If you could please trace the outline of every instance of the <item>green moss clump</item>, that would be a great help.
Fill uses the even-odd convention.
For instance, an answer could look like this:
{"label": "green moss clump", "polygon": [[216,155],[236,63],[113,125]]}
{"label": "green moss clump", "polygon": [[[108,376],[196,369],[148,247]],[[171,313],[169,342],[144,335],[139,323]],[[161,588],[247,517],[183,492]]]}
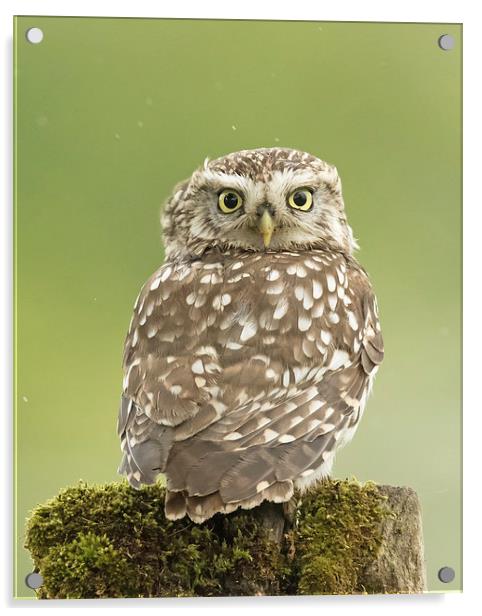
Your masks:
{"label": "green moss clump", "polygon": [[55,596],[68,598],[121,597],[136,592],[136,587],[131,584],[136,575],[134,569],[122,553],[115,549],[106,534],[99,536],[90,531],[86,533],[80,532],[76,539],[67,544],[53,547],[44,561],[42,571],[47,581],[46,589],[54,589]]}
{"label": "green moss clump", "polygon": [[374,591],[363,584],[363,569],[375,560],[381,545],[381,527],[384,517],[390,514],[385,499],[373,483],[361,485],[355,481],[324,481],[313,490],[300,496],[294,522],[280,545],[272,541],[252,511],[239,511],[227,516],[219,514],[199,526],[186,518],[172,522],[164,517],[164,488],[158,485],[147,486],[137,492],[124,482],[91,487],[83,483],[63,490],[56,498],[36,508],[27,523],[26,546],[44,579],[43,586],[36,592],[39,598],[150,597],[249,595],[258,594],[347,594]]}
{"label": "green moss clump", "polygon": [[37,592],[39,598],[222,596],[233,594],[254,594],[253,588],[259,588],[261,582],[267,593],[279,595],[286,572],[285,557],[248,512],[237,512],[228,516],[217,515],[203,525],[197,525],[187,519],[171,522],[164,517],[164,488],[158,485],[147,486],[138,491],[132,489],[125,482],[92,487],[81,483],[64,490],[54,499],[36,508],[27,523],[26,546],[32,556],[36,569],[42,573],[45,582]]}
{"label": "green moss clump", "polygon": [[297,527],[294,531],[294,542],[296,547],[295,572],[297,594],[349,594],[371,592],[364,586],[362,576],[364,567],[375,560],[381,546],[381,527],[383,519],[390,514],[385,498],[381,496],[376,485],[372,483],[362,485],[355,481],[324,481],[319,487],[303,495],[298,514],[299,519]]}

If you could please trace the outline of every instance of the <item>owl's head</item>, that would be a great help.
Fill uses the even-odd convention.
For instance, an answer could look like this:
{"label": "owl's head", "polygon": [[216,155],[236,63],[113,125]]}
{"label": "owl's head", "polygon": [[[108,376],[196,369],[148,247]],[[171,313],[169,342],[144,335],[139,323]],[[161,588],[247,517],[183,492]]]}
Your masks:
{"label": "owl's head", "polygon": [[212,161],[206,160],[203,166],[194,172],[190,179],[177,186],[175,192],[164,208],[163,223],[166,252],[168,256],[191,254],[198,255],[215,246],[225,249],[237,248],[250,251],[328,248],[351,254],[357,246],[346,219],[340,181],[336,168],[306,152],[285,148],[263,148],[232,153]]}

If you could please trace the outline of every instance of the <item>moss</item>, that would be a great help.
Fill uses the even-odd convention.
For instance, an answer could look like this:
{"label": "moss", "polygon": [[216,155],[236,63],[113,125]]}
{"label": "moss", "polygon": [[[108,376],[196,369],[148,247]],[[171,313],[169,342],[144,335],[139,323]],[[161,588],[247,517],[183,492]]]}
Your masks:
{"label": "moss", "polygon": [[124,482],[92,487],[83,483],[63,490],[56,498],[36,508],[27,522],[26,545],[32,556],[35,566],[43,575],[44,583],[37,593],[40,598],[216,596],[262,594],[308,594],[365,592],[360,577],[361,567],[374,558],[380,546],[380,523],[388,511],[375,485],[344,481],[327,481],[301,499],[296,515],[296,522],[280,545],[271,541],[253,511],[236,512],[228,516],[218,515],[199,526],[186,519],[173,522],[164,517],[164,488],[158,485],[148,486],[136,492]]}
{"label": "moss", "polygon": [[294,540],[297,551],[295,563],[295,575],[298,594],[348,594],[370,592],[364,586],[362,576],[365,566],[376,559],[381,546],[382,534],[382,521],[390,512],[386,504],[386,499],[381,496],[376,485],[369,483],[362,485],[355,481],[325,481],[316,489],[304,495],[298,512],[299,522],[294,532]]}
{"label": "moss", "polygon": [[263,587],[272,594],[278,594],[284,574],[284,559],[277,545],[270,541],[248,511],[225,516],[217,515],[205,524],[197,525],[186,519],[173,522],[164,517],[164,488],[158,485],[145,487],[137,492],[124,483],[90,486],[82,483],[64,490],[54,499],[36,508],[27,523],[26,546],[31,553],[35,566],[43,575],[44,583],[37,593],[40,598],[117,597],[212,596],[239,593],[240,583],[247,595],[263,581]]}
{"label": "moss", "polygon": [[52,596],[70,598],[121,597],[125,593],[135,595],[136,588],[130,584],[135,577],[133,568],[127,558],[120,551],[116,550],[106,535],[99,536],[91,532],[86,533],[80,532],[77,538],[71,542],[64,545],[53,547],[43,564],[42,571],[46,581],[43,591]]}

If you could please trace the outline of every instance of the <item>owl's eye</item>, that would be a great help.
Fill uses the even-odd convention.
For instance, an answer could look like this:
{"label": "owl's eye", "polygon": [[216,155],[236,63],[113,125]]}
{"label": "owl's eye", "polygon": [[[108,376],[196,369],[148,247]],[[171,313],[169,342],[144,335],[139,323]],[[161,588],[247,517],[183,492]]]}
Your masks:
{"label": "owl's eye", "polygon": [[218,201],[218,206],[221,211],[226,214],[231,213],[239,209],[243,205],[243,200],[241,196],[236,192],[232,190],[224,190],[219,194]]}
{"label": "owl's eye", "polygon": [[289,195],[288,202],[291,207],[299,210],[306,211],[310,210],[313,204],[313,199],[312,192],[307,189],[297,189]]}

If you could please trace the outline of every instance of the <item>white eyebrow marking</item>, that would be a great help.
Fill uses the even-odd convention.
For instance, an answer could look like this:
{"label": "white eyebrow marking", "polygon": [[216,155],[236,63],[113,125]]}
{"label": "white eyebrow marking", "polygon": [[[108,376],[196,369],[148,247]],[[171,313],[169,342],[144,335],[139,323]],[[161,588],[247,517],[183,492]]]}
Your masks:
{"label": "white eyebrow marking", "polygon": [[245,197],[256,188],[257,183],[247,176],[239,176],[209,169],[203,171],[202,175],[203,179],[216,188],[230,188],[241,192]]}

